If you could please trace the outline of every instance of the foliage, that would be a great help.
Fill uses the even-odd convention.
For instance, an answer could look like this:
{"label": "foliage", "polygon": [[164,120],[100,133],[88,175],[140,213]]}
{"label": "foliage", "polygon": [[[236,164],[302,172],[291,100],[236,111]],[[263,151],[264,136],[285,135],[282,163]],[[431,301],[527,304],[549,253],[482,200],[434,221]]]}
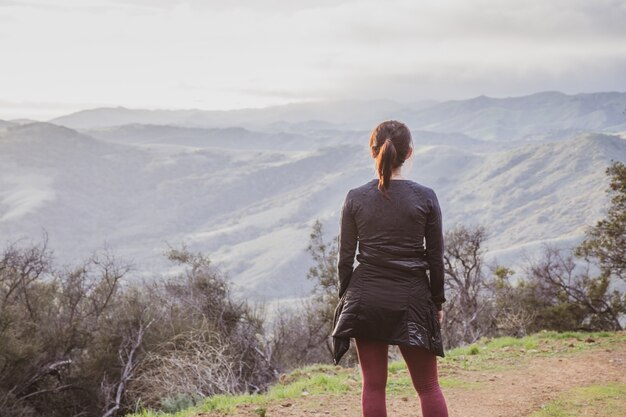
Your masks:
{"label": "foliage", "polygon": [[492,295],[493,309],[493,320],[495,327],[495,334],[522,337],[528,334],[536,319],[537,315],[536,310],[530,307],[528,301],[529,297],[528,288],[526,281],[521,280],[515,283],[512,282],[515,271],[502,266],[495,266],[493,273],[493,277],[490,283],[490,290]]}
{"label": "foliage", "polygon": [[321,319],[319,311],[321,307],[316,301],[309,299],[295,307],[289,308],[278,307],[271,327],[272,341],[271,357],[274,364],[282,373],[308,364],[329,362],[331,357],[328,351],[327,343],[329,328],[329,323]]}
{"label": "foliage", "polygon": [[225,276],[211,266],[206,256],[189,252],[186,248],[169,250],[168,259],[185,267],[184,272],[172,278],[131,285],[125,280],[133,265],[117,259],[110,251],[94,254],[76,266],[55,267],[46,239],[42,245],[19,247],[17,242],[9,244],[0,257],[0,409],[3,414],[19,417],[117,416],[138,404],[169,408],[179,406],[183,398],[191,399],[221,393],[261,392],[277,376],[266,355],[262,338],[263,318],[247,302],[233,299]]}
{"label": "foliage", "polygon": [[[497,264],[488,275],[483,269],[483,257],[485,230],[480,226],[470,228],[459,226],[447,232],[445,238],[446,296],[449,300],[444,304],[445,320],[443,328],[445,342],[448,347],[470,343],[483,336],[504,335],[522,336],[527,333],[543,329],[568,330],[618,330],[622,328],[621,321],[626,311],[626,295],[614,281],[619,278],[624,279],[626,260],[626,169],[623,163],[615,162],[605,172],[611,177],[608,191],[612,196],[606,219],[600,220],[595,227],[588,230],[585,240],[570,253],[549,245],[544,245],[542,255],[525,266],[524,275],[519,277],[513,282],[514,271]],[[600,274],[593,273],[595,264],[599,265]]]}
{"label": "foliage", "polygon": [[[606,218],[601,220],[593,227],[587,230],[585,238],[570,254],[551,245],[545,245],[542,257],[528,265],[526,277],[519,280],[515,289],[510,289],[507,295],[507,301],[521,305],[525,311],[532,311],[536,317],[529,329],[536,331],[540,329],[571,330],[618,330],[622,329],[621,320],[626,311],[626,294],[620,290],[616,280],[623,279],[626,265],[626,166],[619,162],[614,162],[605,172],[611,178],[607,192],[611,195],[611,203],[608,209]],[[600,273],[593,273],[597,268]]]}
{"label": "foliage", "polygon": [[332,241],[327,243],[324,240],[322,223],[317,219],[312,228],[309,244],[307,250],[315,263],[309,270],[307,278],[314,281],[314,289],[312,293],[313,303],[309,305],[315,314],[313,319],[323,323],[320,327],[324,329],[321,336],[330,358],[332,353],[332,348],[330,342],[334,309],[339,300],[338,294],[339,292],[338,271],[337,267],[338,253],[336,242]]}
{"label": "foliage", "polygon": [[338,251],[336,241],[327,242],[324,240],[322,223],[316,219],[309,237],[309,244],[306,250],[311,256],[315,264],[308,271],[307,278],[313,280],[315,284],[313,294],[314,298],[321,303],[326,304],[335,304],[338,300],[339,284],[337,280],[337,273]]}
{"label": "foliage", "polygon": [[182,249],[170,249],[166,254],[168,259],[186,267],[182,273],[143,288],[149,296],[152,305],[157,307],[159,319],[154,325],[145,345],[146,353],[144,359],[137,367],[135,377],[129,387],[130,399],[155,408],[164,407],[166,398],[171,405],[172,399],[184,397],[191,399],[226,393],[261,392],[275,379],[276,372],[267,355],[263,338],[263,319],[260,312],[254,310],[246,301],[236,300],[232,297],[229,283],[224,275],[212,266],[207,256],[201,253],[192,253],[183,245]]}
{"label": "foliage", "polygon": [[534,327],[561,330],[621,330],[620,316],[626,312],[626,300],[623,293],[616,289],[610,289],[610,277],[602,273],[596,277],[590,273],[589,264],[578,265],[572,253],[564,255],[564,251],[552,246],[544,246],[544,256],[538,261],[531,264],[529,268],[529,276],[524,285],[532,289],[532,298],[527,297],[527,308],[537,310],[537,320]]}
{"label": "foliage", "polygon": [[606,170],[606,174],[610,177],[610,183],[607,192],[611,198],[609,207],[605,218],[598,221],[595,226],[591,227],[587,232],[585,240],[575,250],[576,255],[584,257],[588,260],[593,259],[598,261],[603,276],[608,277],[614,276],[626,281],[626,165],[618,161],[614,161]]}
{"label": "foliage", "polygon": [[445,325],[442,329],[445,344],[449,347],[473,342],[486,333],[491,323],[489,313],[490,303],[483,302],[488,286],[488,278],[483,269],[483,246],[486,235],[485,227],[479,226],[472,228],[461,225],[445,232],[444,241],[446,242],[444,253],[445,283],[447,301],[443,304],[445,321]]}
{"label": "foliage", "polygon": [[[325,241],[322,223],[317,219],[311,229],[307,251],[311,256],[314,263],[310,268],[307,274],[307,278],[315,283],[310,297],[294,308],[278,310],[272,329],[273,339],[272,357],[278,368],[285,371],[301,366],[314,363],[332,363],[331,333],[334,310],[338,302],[339,285],[337,267],[338,256],[336,239]],[[356,351],[354,345],[345,355],[345,363],[356,363]]]}
{"label": "foliage", "polygon": [[131,326],[135,318],[132,314],[117,315],[113,312],[125,306],[119,296],[120,282],[132,266],[118,261],[110,252],[96,253],[75,267],[54,268],[52,255],[47,248],[47,235],[42,244],[21,248],[14,242],[9,244],[0,258],[0,380],[0,408],[15,416],[71,416],[116,405],[105,391],[109,389],[113,391],[125,383],[124,374],[125,363],[121,364],[116,352],[130,354],[129,343],[136,339]]}

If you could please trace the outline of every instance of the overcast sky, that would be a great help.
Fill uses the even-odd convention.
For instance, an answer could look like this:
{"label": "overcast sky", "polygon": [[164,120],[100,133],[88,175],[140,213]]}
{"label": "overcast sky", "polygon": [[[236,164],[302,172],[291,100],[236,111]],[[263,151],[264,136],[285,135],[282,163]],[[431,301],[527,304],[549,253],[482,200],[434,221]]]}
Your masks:
{"label": "overcast sky", "polygon": [[544,90],[557,90],[569,93],[600,91],[626,91],[626,0],[412,0],[408,1],[276,0],[0,0],[0,119],[31,117],[43,120],[79,109],[118,105],[136,108],[183,108],[226,109],[264,106],[306,100],[354,98],[383,98],[406,102],[430,99],[467,98],[482,94],[499,97],[528,94]]}

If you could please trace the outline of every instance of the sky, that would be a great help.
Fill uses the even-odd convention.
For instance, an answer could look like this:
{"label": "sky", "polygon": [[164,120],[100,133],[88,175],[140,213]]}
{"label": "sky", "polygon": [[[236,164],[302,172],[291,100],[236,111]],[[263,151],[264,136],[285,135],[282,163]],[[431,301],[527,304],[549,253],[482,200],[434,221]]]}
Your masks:
{"label": "sky", "polygon": [[353,99],[388,99],[404,102],[471,98],[480,95],[499,97],[524,95],[546,90],[570,93],[626,90],[626,0],[390,0],[384,1],[304,0],[0,0],[0,119],[29,118],[44,120],[83,109],[105,106],[157,109],[226,109],[260,107],[305,101]]}

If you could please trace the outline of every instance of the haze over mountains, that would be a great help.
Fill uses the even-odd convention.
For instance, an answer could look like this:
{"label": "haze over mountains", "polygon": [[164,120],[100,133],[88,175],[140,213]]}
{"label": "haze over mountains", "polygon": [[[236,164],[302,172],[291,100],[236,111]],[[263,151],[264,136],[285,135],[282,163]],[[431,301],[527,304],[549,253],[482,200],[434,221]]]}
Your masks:
{"label": "haze over mountains", "polygon": [[370,130],[380,121],[391,118],[406,121],[413,133],[416,155],[405,176],[435,189],[441,203],[446,228],[458,223],[488,226],[490,255],[505,263],[516,263],[524,252],[537,252],[545,241],[570,246],[580,239],[585,228],[603,215],[608,180],[603,172],[612,159],[626,161],[626,93],[603,93],[568,95],[552,91],[521,97],[496,99],[482,96],[467,100],[405,104],[382,100],[309,103],[236,111],[94,109],[63,116],[46,123],[17,123],[0,120],[0,234],[5,242],[24,236],[37,241],[43,226],[49,233],[50,245],[59,259],[69,263],[106,244],[122,257],[135,260],[138,270],[147,275],[164,272],[168,264],[162,255],[168,243],[175,245],[185,241],[192,250],[204,252],[224,268],[243,292],[257,298],[285,298],[305,296],[312,284],[305,280],[311,257],[305,252],[312,223],[318,218],[324,223],[327,240],[337,236],[340,208],[347,190],[374,178],[373,164],[367,148]]}
{"label": "haze over mountains", "polygon": [[108,127],[129,124],[169,124],[191,127],[247,127],[253,129],[280,129],[295,124],[296,130],[345,129],[368,129],[379,121],[392,118],[404,121],[415,129],[444,133],[463,133],[475,138],[485,140],[505,140],[542,138],[549,134],[558,136],[568,133],[593,130],[616,132],[626,130],[626,119],[623,112],[626,107],[626,94],[614,92],[568,95],[558,92],[543,92],[527,96],[506,98],[493,98],[482,96],[467,100],[455,100],[438,103],[428,102],[418,102],[408,105],[386,100],[366,101],[348,101],[300,103],[259,109],[249,109],[221,111],[181,110],[132,110],[121,107],[87,110],[53,119],[53,123],[77,129]]}

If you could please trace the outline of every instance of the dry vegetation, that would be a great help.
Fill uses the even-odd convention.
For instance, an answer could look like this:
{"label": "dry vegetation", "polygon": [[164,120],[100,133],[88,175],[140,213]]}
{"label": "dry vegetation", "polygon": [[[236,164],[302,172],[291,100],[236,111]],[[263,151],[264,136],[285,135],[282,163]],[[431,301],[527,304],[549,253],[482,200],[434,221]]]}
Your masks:
{"label": "dry vegetation", "polygon": [[[0,416],[15,417],[113,417],[144,409],[147,416],[159,412],[175,412],[200,404],[209,411],[214,398],[232,406],[241,398],[256,402],[316,393],[343,392],[358,388],[353,371],[318,372],[312,382],[302,378],[284,386],[278,377],[308,364],[331,363],[329,336],[338,293],[336,240],[325,242],[320,222],[316,222],[311,233],[309,251],[314,263],[307,276],[316,283],[311,299],[294,310],[283,311],[275,322],[266,324],[264,312],[231,295],[229,280],[203,254],[190,252],[186,247],[169,249],[165,255],[184,271],[176,276],[144,282],[131,281],[132,264],[116,258],[110,251],[99,252],[74,266],[58,268],[47,246],[47,238],[39,245],[8,244],[0,256]],[[442,364],[449,389],[463,387],[473,382],[462,374],[476,364],[504,364],[511,356],[495,347],[507,340],[506,349],[519,349],[518,340],[524,342],[524,354],[511,357],[515,361],[552,352],[558,344],[543,346],[542,338],[518,338],[545,329],[560,331],[621,331],[626,305],[623,285],[626,280],[626,166],[617,162],[609,168],[611,204],[604,219],[590,229],[585,240],[571,253],[547,246],[541,258],[530,262],[519,275],[502,265],[483,265],[485,229],[459,226],[445,233],[446,292],[444,338],[447,348],[462,347]],[[354,349],[343,358],[343,366],[356,365]],[[606,338],[622,343],[615,351],[623,355],[623,332]],[[275,410],[272,415],[297,415]],[[598,333],[586,344],[595,345]],[[484,363],[471,358],[491,358]],[[345,406],[354,408],[353,399]],[[404,389],[401,384],[390,389]]]}

